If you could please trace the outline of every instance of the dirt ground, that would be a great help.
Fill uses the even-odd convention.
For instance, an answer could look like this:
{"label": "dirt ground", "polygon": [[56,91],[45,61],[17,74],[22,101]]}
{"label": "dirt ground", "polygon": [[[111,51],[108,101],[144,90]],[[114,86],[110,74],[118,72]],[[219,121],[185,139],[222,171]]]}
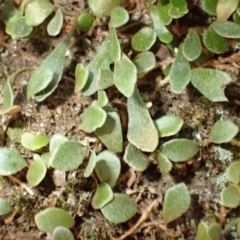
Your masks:
{"label": "dirt ground", "polygon": [[[171,93],[169,85],[165,85],[156,92],[152,98],[153,105],[150,111],[154,119],[166,114],[173,114],[181,117],[184,121],[184,126],[177,136],[188,138],[196,137],[201,139],[202,144],[198,153],[194,158],[183,164],[174,165],[173,169],[165,178],[161,175],[156,162],[149,162],[148,169],[141,173],[131,171],[127,165],[122,161],[122,169],[120,179],[113,191],[128,194],[138,206],[138,213],[130,220],[123,224],[115,225],[107,221],[101,213],[91,207],[91,197],[96,187],[96,182],[91,178],[83,178],[83,172],[86,162],[78,169],[64,174],[50,169],[42,183],[33,189],[34,194],[30,195],[13,180],[6,177],[0,177],[0,196],[8,197],[14,207],[13,213],[5,217],[0,217],[0,240],[52,239],[50,235],[40,232],[34,222],[34,215],[42,209],[52,206],[60,207],[67,210],[74,216],[76,223],[72,230],[75,239],[88,240],[118,239],[134,225],[149,206],[153,205],[145,220],[131,236],[125,239],[151,240],[194,239],[198,223],[203,220],[207,223],[216,222],[221,223],[225,239],[235,239],[235,230],[228,228],[227,223],[231,218],[239,216],[239,209],[230,210],[223,207],[219,202],[220,191],[225,182],[223,174],[229,163],[228,159],[222,160],[217,146],[207,143],[207,136],[213,124],[222,117],[230,119],[240,126],[240,119],[239,94],[240,86],[238,76],[239,70],[233,63],[238,64],[239,51],[230,51],[222,56],[214,56],[206,65],[227,71],[232,77],[232,83],[226,88],[225,92],[230,102],[220,103],[212,103],[205,98],[190,85],[183,93],[178,95]],[[22,131],[29,131],[36,134],[44,134],[51,136],[55,133],[65,133],[68,138],[82,142],[89,141],[90,148],[100,151],[105,148],[94,134],[86,134],[78,129],[82,114],[96,96],[85,97],[80,93],[74,93],[74,72],[76,63],[81,62],[85,66],[93,57],[96,49],[108,34],[107,23],[109,19],[105,18],[97,24],[92,33],[83,38],[80,33],[76,33],[70,43],[70,54],[66,58],[64,75],[56,91],[48,98],[40,103],[26,100],[26,86],[32,71],[25,72],[19,76],[14,87],[15,103],[22,106],[21,112],[13,118],[5,115],[0,116],[2,132],[0,136],[1,147],[10,146],[16,148],[30,163],[33,157],[33,153],[24,149],[19,143]],[[61,36],[49,40],[48,37],[13,41],[4,31],[4,26],[1,22],[0,67],[0,89],[3,89],[7,76],[22,67],[36,67],[41,63]],[[168,188],[179,182],[184,182],[187,186],[191,196],[191,206],[187,213],[166,227],[163,223],[162,212],[164,194]],[[173,21],[170,27],[180,38],[184,38],[188,27],[205,27],[204,15],[199,6],[200,2],[196,1],[190,2],[191,12],[179,21]],[[157,68],[141,82],[140,91],[142,95],[152,93],[156,76],[162,75],[161,69]],[[71,11],[79,13],[87,10],[87,4],[83,1],[59,1],[58,3],[67,11]],[[159,62],[174,57],[161,43],[156,43],[152,49]],[[129,49],[129,38],[140,26],[121,32],[120,37],[127,53]],[[239,159],[239,147],[223,143],[220,147],[230,153],[232,159]],[[111,87],[107,92],[113,102],[117,100],[124,104],[114,106],[125,112],[126,99],[112,94],[115,89]],[[133,20],[138,14],[144,18],[149,19],[148,13],[144,14],[144,9],[138,9],[137,1],[133,1],[133,7],[131,16]],[[26,184],[26,169],[13,176]],[[60,187],[55,181],[60,177],[66,178],[66,184],[60,181]],[[92,47],[87,47],[87,41],[91,41]],[[128,141],[124,134],[124,142]],[[118,154],[121,159],[123,154]]]}

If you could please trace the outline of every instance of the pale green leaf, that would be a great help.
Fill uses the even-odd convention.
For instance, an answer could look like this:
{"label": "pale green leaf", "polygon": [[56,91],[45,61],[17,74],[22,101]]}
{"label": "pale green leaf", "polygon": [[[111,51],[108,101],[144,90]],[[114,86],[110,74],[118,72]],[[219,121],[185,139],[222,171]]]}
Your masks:
{"label": "pale green leaf", "polygon": [[224,94],[223,88],[229,83],[231,82],[231,77],[225,72],[215,69],[205,68],[197,68],[199,69],[194,69],[192,70],[192,74],[191,81],[195,88],[196,88],[207,98],[211,101],[213,102],[228,101]]}
{"label": "pale green leaf", "polygon": [[158,144],[159,139],[157,130],[145,105],[142,100],[138,90],[136,87],[133,94],[130,98],[128,98],[127,104],[128,118],[129,116],[127,137],[129,142],[142,151],[151,152],[155,150]]}
{"label": "pale green leaf", "polygon": [[179,46],[178,52],[170,70],[169,76],[169,80],[171,88],[171,90],[175,93],[181,93],[186,87],[189,83],[191,78],[191,70],[190,65],[186,58],[184,56],[182,52],[182,45]]}
{"label": "pale green leaf", "polygon": [[189,29],[189,32],[183,44],[182,49],[183,54],[187,60],[192,61],[196,60],[200,55],[202,50],[200,38],[196,30],[194,29]]}
{"label": "pale green leaf", "polygon": [[61,226],[68,228],[70,228],[75,224],[74,220],[70,214],[64,210],[59,208],[48,208],[42,211],[41,211],[35,215],[34,219],[37,226],[39,230],[44,232],[48,232],[52,233],[56,227]]}
{"label": "pale green leaf", "polygon": [[146,169],[148,165],[148,157],[142,152],[133,145],[130,143],[129,143],[126,148],[125,151],[124,156],[123,158],[126,163],[132,168],[136,171],[142,171],[146,170]]}
{"label": "pale green leaf", "polygon": [[229,1],[223,0],[218,0],[216,11],[217,15],[217,19],[223,21],[223,20],[227,20],[234,12],[237,8],[239,4],[239,0],[233,0]]}
{"label": "pale green leaf", "polygon": [[55,150],[52,156],[51,165],[53,168],[64,171],[68,171],[73,170],[79,167],[85,157],[87,149],[86,147],[75,141],[67,141],[63,143]]}
{"label": "pale green leaf", "polygon": [[184,122],[183,121],[181,118],[174,116],[168,116],[166,115],[154,121],[154,123],[158,131],[159,138],[160,137],[166,137],[174,135],[179,132],[182,127]]}
{"label": "pale green leaf", "polygon": [[227,207],[231,208],[235,208],[239,206],[240,202],[240,191],[239,187],[235,186],[229,186],[225,188],[224,188],[221,193],[221,204]]}
{"label": "pale green leaf", "polygon": [[207,231],[208,240],[221,240],[225,239],[223,237],[222,230],[220,225],[216,223],[215,223],[211,225],[210,225]]}
{"label": "pale green leaf", "polygon": [[57,36],[60,32],[62,28],[63,24],[63,15],[61,10],[59,9],[58,9],[55,14],[54,16],[48,24],[47,27],[47,31],[50,36]]}
{"label": "pale green leaf", "polygon": [[35,137],[33,138],[35,139],[32,139],[29,145],[29,149],[32,151],[34,151],[42,148],[48,144],[49,142],[49,137],[44,135],[40,135]]}
{"label": "pale green leaf", "polygon": [[104,109],[107,113],[107,117],[105,122],[103,126],[97,129],[96,129],[95,133],[104,145],[111,151],[116,153],[118,152],[122,152],[123,138],[122,134],[122,130],[120,118],[118,114],[113,108],[109,107],[105,107]]}
{"label": "pale green leaf", "polygon": [[92,207],[95,209],[100,209],[102,208],[113,199],[114,196],[110,185],[108,183],[102,182],[97,188],[92,199]]}
{"label": "pale green leaf", "polygon": [[105,107],[108,103],[109,102],[106,92],[102,90],[99,90],[98,93],[98,100],[96,101],[96,105],[100,107]]}
{"label": "pale green leaf", "polygon": [[51,137],[49,145],[49,149],[51,153],[51,154],[55,154],[54,153],[61,145],[62,144],[67,141],[69,141],[69,139],[65,136],[61,134],[57,133],[55,134]]}
{"label": "pale green leaf", "polygon": [[121,53],[121,48],[118,38],[115,28],[112,28],[110,31],[110,37],[109,35],[110,45],[109,54],[112,61],[116,63],[120,61],[122,52]]}
{"label": "pale green leaf", "polygon": [[100,181],[108,183],[111,187],[113,187],[117,181],[120,174],[121,166],[121,164],[119,158],[113,153],[107,150],[104,151],[97,155],[97,159],[95,169],[97,175]]}
{"label": "pale green leaf", "polygon": [[96,105],[95,106],[91,106],[85,111],[80,124],[79,127],[82,130],[89,133],[93,132],[98,128],[102,127],[106,121],[107,115],[106,111],[105,111],[100,107]]}
{"label": "pale green leaf", "polygon": [[52,237],[52,240],[74,240],[73,234],[71,232],[68,228],[62,226],[58,226],[55,228],[54,229]]}
{"label": "pale green leaf", "polygon": [[239,127],[235,124],[229,120],[221,120],[214,124],[214,125],[211,130],[209,135],[209,139],[211,142],[220,144],[222,143],[226,143],[230,141],[237,135],[239,131]]}
{"label": "pale green leaf", "polygon": [[113,200],[101,209],[102,212],[106,219],[116,224],[122,223],[127,221],[131,218],[136,214],[137,210],[135,203],[133,203],[129,197],[125,195],[115,193],[114,196]]}
{"label": "pale green leaf", "polygon": [[92,173],[95,167],[97,158],[96,155],[95,151],[92,151],[88,162],[87,166],[84,171],[84,177],[89,177]]}
{"label": "pale green leaf", "polygon": [[12,210],[12,208],[8,200],[1,197],[0,198],[0,216],[3,215],[10,213]]}
{"label": "pale green leaf", "polygon": [[172,169],[172,165],[173,167],[172,163],[165,155],[158,151],[157,154],[157,159],[159,166],[160,171],[163,176],[167,175]]}
{"label": "pale green leaf", "polygon": [[184,183],[180,183],[168,189],[165,195],[163,207],[163,219],[165,224],[167,224],[178,218],[184,214],[185,213],[186,213],[190,206],[191,202],[191,198],[187,188],[185,184]]}
{"label": "pale green leaf", "polygon": [[100,73],[99,76],[100,74],[99,78],[100,77],[99,81],[98,85],[99,83],[99,89],[107,89],[109,87],[114,85],[113,74],[113,72],[109,69],[100,69]]}
{"label": "pale green leaf", "polygon": [[196,239],[197,240],[208,240],[207,233],[207,228],[208,228],[206,224],[202,221],[200,221],[197,228]]}
{"label": "pale green leaf", "polygon": [[0,175],[1,175],[5,176],[14,174],[19,171],[21,171],[25,166],[26,168],[27,164],[25,160],[20,154],[13,150],[9,148],[3,148],[1,149],[0,150]]}
{"label": "pale green leaf", "polygon": [[114,78],[114,82],[119,91],[124,95],[124,96],[129,97],[133,94],[135,86],[137,79],[137,70],[135,66],[129,58],[124,54],[123,53],[121,60],[117,63],[115,64],[113,78]]}
{"label": "pale green leaf", "polygon": [[240,180],[240,161],[235,161],[233,162],[229,165],[227,169],[226,174],[228,178],[228,180],[236,184],[239,184]]}
{"label": "pale green leaf", "polygon": [[216,21],[212,24],[212,28],[216,31],[216,33],[223,37],[230,38],[240,38],[240,25],[235,23],[231,21]]}
{"label": "pale green leaf", "polygon": [[30,166],[27,172],[26,179],[27,177],[27,181],[31,184],[30,185],[34,187],[38,185],[44,178],[46,174],[46,166],[44,162],[40,159],[36,160],[35,160]]}
{"label": "pale green leaf", "polygon": [[76,81],[74,91],[75,93],[82,90],[85,86],[87,82],[89,75],[89,73],[88,69],[86,69],[83,65],[79,63],[79,64],[76,65],[75,71],[75,75]]}
{"label": "pale green leaf", "polygon": [[55,7],[54,5],[47,0],[32,0],[26,4],[25,11],[25,21],[26,25],[31,26],[37,26],[40,24],[54,11]]}
{"label": "pale green leaf", "polygon": [[47,167],[48,169],[51,165],[51,156],[52,156],[50,152],[46,152],[42,154],[40,158],[41,160]]}
{"label": "pale green leaf", "polygon": [[111,12],[111,16],[109,24],[110,29],[111,28],[117,28],[122,26],[127,23],[129,19],[129,15],[127,11],[127,10],[123,9],[125,8],[119,7],[114,8]]}
{"label": "pale green leaf", "polygon": [[180,162],[185,161],[193,157],[197,153],[199,148],[198,144],[188,139],[184,139],[184,138],[179,139],[175,138],[175,139],[168,141],[163,144],[161,148],[161,152],[174,162]]}

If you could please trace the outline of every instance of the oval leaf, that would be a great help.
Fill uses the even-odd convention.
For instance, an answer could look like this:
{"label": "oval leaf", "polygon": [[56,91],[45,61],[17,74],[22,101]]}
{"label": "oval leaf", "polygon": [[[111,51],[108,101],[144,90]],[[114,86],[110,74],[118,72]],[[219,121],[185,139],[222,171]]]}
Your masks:
{"label": "oval leaf", "polygon": [[85,32],[89,31],[92,26],[95,19],[95,16],[93,14],[89,13],[82,13],[78,18],[77,22],[78,26],[81,30],[81,31]]}
{"label": "oval leaf", "polygon": [[165,224],[167,224],[174,220],[178,218],[185,213],[186,213],[190,206],[191,202],[191,198],[187,188],[185,184],[184,183],[180,183],[168,189],[165,195],[163,207],[163,219]]}
{"label": "oval leaf", "polygon": [[74,220],[70,214],[62,209],[56,208],[48,208],[36,214],[34,218],[36,224],[39,230],[43,231],[44,232],[53,232],[56,227],[61,226],[68,228],[71,228],[74,224],[75,223]]}
{"label": "oval leaf", "polygon": [[59,34],[62,28],[63,22],[63,15],[60,9],[58,9],[55,14],[53,18],[51,20],[47,26],[47,31],[50,36],[55,36]]}
{"label": "oval leaf", "polygon": [[240,200],[240,191],[238,187],[234,186],[229,186],[225,188],[224,188],[221,193],[221,204],[227,207],[231,208],[235,208],[239,206]]}
{"label": "oval leaf", "polygon": [[160,171],[163,176],[167,175],[172,169],[172,163],[165,155],[160,152],[158,152],[157,155],[157,159],[159,166]]}
{"label": "oval leaf", "polygon": [[138,90],[136,87],[135,90],[133,94],[130,98],[128,98],[127,104],[128,118],[129,116],[128,126],[128,130],[127,137],[130,143],[131,143],[136,147],[142,151],[151,152],[155,150],[158,144],[159,139],[157,129],[156,129],[148,111],[145,105],[142,100]]}
{"label": "oval leaf", "polygon": [[69,139],[65,136],[61,134],[56,133],[58,134],[55,134],[51,137],[49,145],[49,149],[52,155],[53,154],[54,154],[55,151],[59,148],[61,144],[67,141],[69,141]]}
{"label": "oval leaf", "polygon": [[56,169],[64,171],[68,171],[73,170],[79,167],[85,157],[87,148],[75,141],[66,141],[59,146],[54,153],[52,157],[51,166]]}
{"label": "oval leaf", "polygon": [[104,182],[97,187],[96,193],[95,191],[92,201],[92,207],[95,209],[100,209],[102,208],[113,199],[113,193],[111,188],[109,184]]}
{"label": "oval leaf", "polygon": [[144,154],[138,149],[133,145],[130,142],[125,149],[124,157],[123,157],[125,162],[132,168],[136,171],[142,171],[146,170],[146,169],[148,165],[148,157]]}
{"label": "oval leaf", "polygon": [[214,125],[211,130],[209,135],[209,139],[211,142],[220,144],[222,143],[226,143],[230,141],[236,136],[239,131],[239,127],[235,124],[232,122],[228,120],[221,120],[214,124]]}
{"label": "oval leaf", "polygon": [[121,57],[121,49],[120,45],[115,28],[112,28],[110,32],[109,41],[110,39],[110,45],[109,54],[112,61],[116,63],[120,61]]}
{"label": "oval leaf", "polygon": [[229,180],[230,181],[236,184],[239,184],[240,180],[240,161],[235,161],[233,162],[229,165],[227,169],[226,174]]}
{"label": "oval leaf", "polygon": [[10,213],[12,210],[12,208],[8,200],[1,197],[0,198],[0,216],[3,215]]}
{"label": "oval leaf", "polygon": [[35,138],[31,140],[29,144],[30,149],[29,147],[29,149],[33,151],[40,149],[47,145],[49,142],[49,137],[44,135],[40,135],[35,137],[33,137]]}
{"label": "oval leaf", "polygon": [[86,84],[87,80],[89,76],[89,71],[84,67],[83,66],[83,65],[79,63],[79,64],[76,65],[75,71],[75,75],[76,81],[74,91],[75,93],[82,90]]}
{"label": "oval leaf", "polygon": [[239,0],[230,0],[232,1],[219,0],[217,4],[216,12],[217,14],[217,19],[223,21],[223,20],[227,20],[233,13],[237,8],[239,4]]}
{"label": "oval leaf", "polygon": [[115,64],[113,78],[114,78],[114,82],[119,91],[125,96],[128,97],[130,97],[133,93],[136,81],[137,81],[137,70],[135,66],[128,57],[124,54],[123,53],[122,58],[119,62]]}
{"label": "oval leaf", "polygon": [[113,187],[117,181],[118,177],[119,177],[121,168],[121,164],[119,159],[115,154],[111,152],[106,150],[97,155],[97,159],[95,169],[97,175],[100,181],[108,183],[111,187]]}
{"label": "oval leaf", "polygon": [[127,23],[129,19],[129,15],[127,11],[127,10],[123,9],[125,8],[119,7],[114,8],[111,12],[111,18],[109,23],[109,27],[112,28],[117,28],[122,26]]}
{"label": "oval leaf", "polygon": [[196,236],[196,240],[208,240],[207,234],[207,230],[208,226],[202,221],[201,220],[199,224],[198,224]]}
{"label": "oval leaf", "polygon": [[84,177],[89,177],[92,173],[95,167],[97,158],[96,155],[95,151],[92,151],[91,155],[90,156],[89,161],[86,168],[85,167],[84,173]]}
{"label": "oval leaf", "polygon": [[41,159],[37,159],[39,160],[35,160],[31,165],[28,170],[27,173],[26,177],[28,182],[30,183],[30,185],[34,187],[38,185],[44,178],[46,174],[47,168],[46,170],[46,165],[44,163]]}
{"label": "oval leaf", "polygon": [[196,88],[207,98],[211,101],[214,102],[223,101],[227,101],[227,99],[224,94],[223,87],[224,86],[231,82],[231,77],[225,72],[216,69],[204,68],[206,69],[200,68],[198,69],[193,69],[192,72],[192,76],[191,81],[195,88]]}
{"label": "oval leaf", "polygon": [[174,139],[164,143],[161,148],[161,152],[174,162],[180,162],[185,161],[191,158],[197,153],[199,148],[198,144],[188,139]]}
{"label": "oval leaf", "polygon": [[101,210],[106,219],[116,224],[122,223],[127,221],[131,218],[136,214],[137,210],[135,203],[132,202],[128,196],[121,194],[116,194],[115,192],[113,200],[104,207]]}
{"label": "oval leaf", "polygon": [[216,21],[212,24],[212,28],[216,31],[216,33],[223,37],[230,38],[240,38],[240,25],[230,21]]}
{"label": "oval leaf", "polygon": [[216,223],[213,224],[209,227],[207,231],[207,235],[209,240],[221,240],[225,239],[223,237],[222,230],[220,225]]}
{"label": "oval leaf", "polygon": [[1,149],[0,150],[0,175],[1,175],[5,176],[14,174],[22,169],[27,166],[27,164],[24,158],[18,153],[11,149],[7,148],[3,148]]}
{"label": "oval leaf", "polygon": [[71,232],[68,228],[62,226],[58,226],[54,229],[53,233],[52,240],[74,240],[73,234]]}

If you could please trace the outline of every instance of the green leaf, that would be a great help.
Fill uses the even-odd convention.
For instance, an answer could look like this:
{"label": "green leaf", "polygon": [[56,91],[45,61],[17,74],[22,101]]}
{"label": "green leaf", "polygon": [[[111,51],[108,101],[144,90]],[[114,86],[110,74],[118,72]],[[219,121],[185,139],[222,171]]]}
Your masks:
{"label": "green leaf", "polygon": [[41,24],[54,10],[55,8],[55,6],[47,0],[33,0],[29,2],[28,2],[25,8],[25,21],[26,25],[31,26],[37,26]]}
{"label": "green leaf", "polygon": [[163,144],[161,148],[161,152],[174,162],[180,162],[185,161],[193,157],[197,153],[199,148],[198,144],[188,139],[183,139],[185,138],[179,139],[175,138],[175,139],[168,141]]}
{"label": "green leaf", "polygon": [[235,208],[239,206],[240,202],[240,192],[239,187],[235,186],[229,186],[225,188],[224,188],[221,193],[221,204],[227,207],[231,208]]}
{"label": "green leaf", "polygon": [[216,223],[213,224],[209,227],[207,231],[207,235],[209,240],[222,240],[224,239],[222,234],[222,230],[220,225]]}
{"label": "green leaf", "polygon": [[170,5],[169,1],[163,0],[159,0],[161,1],[158,1],[157,9],[158,11],[158,15],[160,19],[161,22],[165,25],[167,25],[171,23],[172,19],[169,15],[168,13],[170,8],[171,8],[171,3]]}
{"label": "green leaf", "polygon": [[196,240],[208,240],[207,233],[207,225],[201,220],[198,225],[197,229]]}
{"label": "green leaf", "polygon": [[218,144],[230,142],[238,133],[239,131],[239,127],[235,124],[232,122],[228,120],[221,120],[216,123],[215,123],[210,132],[209,136],[209,140],[214,143],[218,143]]}
{"label": "green leaf", "polygon": [[216,15],[216,11],[218,0],[203,0],[202,5],[203,10],[209,14],[212,15],[216,16],[214,15]]}
{"label": "green leaf", "polygon": [[192,76],[191,81],[195,88],[196,88],[207,98],[211,101],[213,102],[228,101],[224,94],[223,90],[224,86],[231,82],[231,77],[225,72],[216,69],[204,68],[206,69],[200,68],[196,69],[192,69]]}
{"label": "green leaf", "polygon": [[116,224],[122,223],[127,221],[131,218],[136,214],[137,210],[135,203],[132,202],[129,197],[123,194],[119,194],[115,193],[114,196],[113,200],[101,209],[102,212],[106,219]]}
{"label": "green leaf", "polygon": [[119,7],[114,8],[111,12],[111,16],[109,24],[110,29],[111,28],[117,28],[122,26],[127,23],[129,19],[129,15],[127,11],[127,10],[123,9],[125,8]]}
{"label": "green leaf", "polygon": [[107,150],[104,151],[97,155],[97,159],[95,169],[97,175],[100,181],[108,183],[111,187],[113,187],[117,181],[120,174],[121,166],[121,164],[119,158],[113,153]]}
{"label": "green leaf", "polygon": [[223,37],[230,38],[240,38],[240,25],[237,24],[233,22],[229,21],[216,21],[212,24],[212,28],[216,31],[216,33]]}
{"label": "green leaf", "polygon": [[121,48],[117,35],[115,28],[112,28],[110,31],[110,37],[109,35],[110,45],[109,54],[112,61],[116,63],[120,61],[122,52],[121,53]]}
{"label": "green leaf", "polygon": [[239,184],[240,180],[240,161],[235,161],[233,162],[229,165],[227,169],[226,174],[228,178],[228,180],[236,184]]}
{"label": "green leaf", "polygon": [[51,20],[47,26],[47,31],[50,36],[57,36],[60,32],[62,28],[63,24],[63,15],[60,9],[58,9],[55,14],[53,18]]}
{"label": "green leaf", "polygon": [[104,109],[107,113],[107,117],[105,122],[103,126],[97,129],[96,129],[95,133],[104,145],[111,151],[116,153],[118,152],[122,152],[123,138],[122,134],[122,130],[120,118],[118,114],[113,108],[109,107],[105,107]]}
{"label": "green leaf", "polygon": [[156,64],[156,60],[154,54],[152,52],[146,51],[147,52],[142,52],[137,55],[134,59],[133,62],[137,69],[137,74],[142,76],[147,73],[154,68]]}
{"label": "green leaf", "polygon": [[150,27],[143,27],[135,34],[134,35],[131,40],[131,46],[133,50],[138,51],[146,51],[148,50],[152,47],[156,40],[156,33],[154,29]]}
{"label": "green leaf", "polygon": [[128,118],[129,116],[128,126],[128,130],[127,137],[129,142],[142,151],[151,152],[155,150],[158,144],[159,139],[158,138],[158,134],[157,129],[156,129],[149,113],[145,105],[142,100],[138,90],[136,86],[133,95],[129,98],[128,99],[127,104]]}
{"label": "green leaf", "polygon": [[96,105],[100,107],[105,107],[108,103],[109,102],[106,92],[102,90],[99,90],[98,93],[98,100],[96,101]]}
{"label": "green leaf", "polygon": [[93,14],[89,13],[83,13],[78,17],[77,21],[78,27],[79,27],[81,31],[86,32],[90,30],[92,26],[95,19],[95,16]]}
{"label": "green leaf", "polygon": [[237,8],[239,4],[239,0],[230,0],[232,1],[219,0],[217,4],[216,12],[217,14],[217,19],[223,21],[223,20],[227,20],[234,12]]}
{"label": "green leaf", "polygon": [[113,72],[109,69],[101,69],[100,72],[99,76],[100,78],[98,84],[99,84],[99,88],[102,89],[107,89],[109,87],[114,85],[113,74]]}
{"label": "green leaf", "polygon": [[39,230],[44,232],[48,232],[52,233],[56,227],[61,226],[68,228],[70,228],[75,224],[74,220],[70,214],[64,210],[59,208],[48,208],[42,211],[41,211],[35,215],[34,219],[37,226]]}
{"label": "green leaf", "polygon": [[227,51],[229,47],[229,43],[228,39],[227,39],[222,36],[221,36],[216,32],[212,24],[212,26],[210,26],[204,34],[203,37],[203,42],[206,47],[212,52],[214,53],[221,54]]}
{"label": "green leaf", "polygon": [[52,240],[74,240],[73,234],[71,232],[68,228],[62,226],[58,226],[55,228],[54,229],[52,237]]}
{"label": "green leaf", "polygon": [[90,156],[89,161],[86,168],[85,167],[84,173],[84,177],[89,177],[92,173],[95,167],[97,158],[95,151],[92,151]]}
{"label": "green leaf", "polygon": [[27,164],[25,160],[20,154],[9,148],[4,148],[0,149],[0,175],[1,175],[5,176],[14,174],[19,171],[21,171],[25,166],[26,168]]}
{"label": "green leaf", "polygon": [[136,82],[137,82],[137,70],[135,66],[129,58],[124,54],[123,53],[121,60],[117,63],[115,64],[113,78],[114,78],[114,82],[119,91],[124,95],[124,96],[129,97],[133,94]]}
{"label": "green leaf", "polygon": [[70,140],[65,136],[61,134],[57,133],[58,134],[55,134],[51,137],[49,145],[49,149],[51,153],[51,154],[55,154],[53,153],[65,142]]}
{"label": "green leaf", "polygon": [[75,93],[82,90],[85,86],[87,82],[89,75],[89,73],[88,69],[86,69],[83,65],[79,63],[79,64],[76,65],[75,71],[75,75],[76,81],[74,91]]}
{"label": "green leaf", "polygon": [[168,116],[166,115],[154,121],[154,123],[158,131],[159,138],[160,137],[166,137],[174,135],[178,133],[182,127],[184,122],[183,121],[181,118],[174,116]]}
{"label": "green leaf", "polygon": [[86,147],[75,141],[67,141],[63,143],[55,150],[52,156],[51,165],[53,168],[64,171],[68,171],[73,170],[79,167],[85,157],[87,149]]}
{"label": "green leaf", "polygon": [[40,158],[41,160],[46,166],[48,169],[51,165],[51,156],[52,156],[50,152],[46,152],[42,154]]}
{"label": "green leaf", "polygon": [[96,192],[94,194],[92,201],[92,207],[95,209],[100,209],[102,208],[113,199],[114,196],[110,185],[108,183],[102,182],[97,188]]}
{"label": "green leaf", "polygon": [[165,224],[167,224],[183,215],[185,213],[186,213],[190,206],[191,202],[191,198],[187,188],[185,184],[184,183],[180,183],[168,189],[165,195],[163,207],[163,219]]}
{"label": "green leaf", "polygon": [[27,177],[27,181],[31,184],[30,185],[34,187],[38,185],[44,178],[46,174],[46,166],[44,162],[40,159],[36,160],[35,160],[30,166],[27,172],[26,179]]}
{"label": "green leaf", "polygon": [[82,120],[79,126],[80,129],[84,131],[89,133],[93,132],[98,128],[102,127],[106,121],[107,115],[106,111],[105,111],[100,107],[96,105],[94,106],[90,106],[85,112],[82,118]]}
{"label": "green leaf", "polygon": [[138,149],[133,145],[130,143],[129,143],[126,148],[125,151],[124,156],[123,158],[126,163],[132,168],[136,171],[142,171],[146,170],[146,169],[148,165],[148,157],[144,154]]}
{"label": "green leaf", "polygon": [[191,70],[189,62],[187,61],[182,52],[182,45],[179,46],[178,52],[170,70],[169,77],[170,87],[171,85],[171,90],[175,93],[180,93],[183,91],[190,81],[191,77]]}
{"label": "green leaf", "polygon": [[47,57],[42,63],[40,67],[35,70],[28,83],[27,90],[27,97],[28,99],[34,95],[38,93],[39,94],[35,97],[37,101],[42,101],[52,93],[56,88],[61,78],[64,66],[65,56],[70,38],[71,36],[71,31],[62,41]]}
{"label": "green leaf", "polygon": [[123,1],[121,0],[89,0],[88,2],[89,6],[93,12],[97,17],[101,18],[105,16],[110,15],[111,11],[116,7],[120,6]]}
{"label": "green leaf", "polygon": [[167,175],[172,169],[172,163],[165,155],[158,151],[157,154],[157,159],[159,166],[160,171],[163,176]]}
{"label": "green leaf", "polygon": [[171,7],[169,8],[168,13],[170,17],[175,18],[180,18],[186,14],[187,12],[188,14],[187,2],[184,0],[170,0]]}
{"label": "green leaf", "polygon": [[0,216],[10,213],[12,210],[12,208],[8,200],[1,197],[0,198]]}
{"label": "green leaf", "polygon": [[193,61],[197,59],[200,55],[202,50],[200,38],[196,30],[194,29],[189,29],[189,31],[188,35],[187,35],[182,47],[182,52],[185,57],[188,61]]}

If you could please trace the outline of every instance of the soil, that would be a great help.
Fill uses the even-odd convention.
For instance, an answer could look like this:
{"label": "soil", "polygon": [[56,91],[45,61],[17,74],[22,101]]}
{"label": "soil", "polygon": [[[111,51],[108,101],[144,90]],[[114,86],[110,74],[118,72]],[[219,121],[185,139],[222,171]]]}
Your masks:
{"label": "soil", "polygon": [[[148,169],[141,173],[133,172],[122,160],[122,173],[114,191],[127,194],[138,206],[138,213],[130,220],[123,224],[114,225],[106,220],[100,211],[91,208],[91,200],[92,194],[96,188],[96,181],[92,178],[84,178],[83,173],[87,160],[77,170],[68,172],[64,174],[50,169],[41,184],[33,189],[34,195],[28,193],[12,178],[0,177],[0,183],[1,187],[0,196],[9,198],[14,210],[12,214],[0,218],[0,239],[5,240],[51,239],[50,235],[39,231],[34,222],[34,215],[42,209],[53,206],[67,209],[74,216],[76,223],[72,229],[75,239],[89,240],[120,239],[138,220],[142,214],[147,214],[145,220],[128,239],[148,240],[195,239],[198,224],[202,220],[209,224],[216,221],[221,224],[225,239],[235,239],[236,230],[228,228],[227,224],[230,219],[239,215],[238,209],[232,210],[227,209],[222,206],[219,199],[221,187],[218,183],[230,161],[221,160],[215,145],[208,143],[208,133],[215,122],[221,118],[230,119],[240,126],[239,92],[240,88],[238,76],[239,70],[236,66],[240,55],[238,50],[232,50],[221,56],[214,56],[204,65],[227,71],[232,77],[232,82],[225,90],[226,95],[230,101],[222,103],[213,103],[207,100],[190,85],[182,94],[173,94],[168,84],[154,91],[155,78],[162,75],[161,68],[157,68],[150,74],[140,81],[140,91],[142,95],[150,95],[153,104],[150,113],[154,119],[166,114],[171,114],[181,117],[184,121],[184,126],[176,137],[193,138],[199,138],[201,142],[200,150],[196,156],[185,163],[174,165],[173,170],[166,176],[162,176],[155,161],[149,162]],[[87,134],[79,130],[78,126],[84,111],[97,96],[84,97],[81,92],[74,93],[74,72],[76,63],[81,62],[84,66],[92,59],[97,48],[108,34],[108,18],[104,18],[96,25],[92,31],[83,37],[81,33],[75,33],[71,40],[70,47],[70,57],[66,57],[65,69],[63,77],[56,91],[44,101],[40,103],[26,100],[26,86],[32,72],[28,71],[21,74],[14,85],[15,104],[20,105],[22,109],[20,113],[13,116],[1,115],[1,129],[0,142],[2,147],[9,147],[16,148],[26,159],[30,164],[33,160],[33,153],[25,149],[19,144],[20,138],[20,133],[24,131],[51,136],[55,133],[65,134],[70,139],[89,144],[89,148],[99,152],[105,148],[94,134]],[[66,21],[62,33],[57,37],[51,40],[47,37],[13,41],[4,31],[4,25],[1,23],[0,68],[0,85],[2,90],[8,75],[23,67],[38,67],[43,60],[65,33],[71,22]],[[163,222],[162,213],[163,199],[167,189],[178,182],[184,182],[187,186],[191,196],[191,206],[187,213],[175,221],[165,226]],[[200,1],[189,1],[190,13],[178,21],[173,21],[169,28],[181,39],[185,38],[188,27],[203,28],[207,25],[205,21],[207,17],[200,8]],[[145,9],[145,1],[129,1],[129,9],[132,13],[130,22],[139,21],[140,17],[145,21],[149,21],[149,16]],[[69,12],[81,13],[88,10],[86,1],[60,1],[56,3]],[[171,61],[174,57],[162,44],[156,43],[153,48],[158,62]],[[129,41],[131,35],[139,29],[140,24],[120,32],[119,36],[125,52],[130,54]],[[125,103],[126,99],[114,95],[116,89],[110,88],[107,92],[113,102],[117,101],[123,103],[115,106],[126,113]],[[231,153],[234,160],[239,158],[238,146],[229,144],[219,146]],[[22,182],[27,184],[26,169],[13,176]],[[58,184],[56,178],[66,178],[66,184],[62,179]],[[153,204],[149,212],[145,210]],[[91,41],[91,48],[87,43]],[[127,141],[125,132],[124,140]],[[123,154],[118,154],[121,159]]]}

